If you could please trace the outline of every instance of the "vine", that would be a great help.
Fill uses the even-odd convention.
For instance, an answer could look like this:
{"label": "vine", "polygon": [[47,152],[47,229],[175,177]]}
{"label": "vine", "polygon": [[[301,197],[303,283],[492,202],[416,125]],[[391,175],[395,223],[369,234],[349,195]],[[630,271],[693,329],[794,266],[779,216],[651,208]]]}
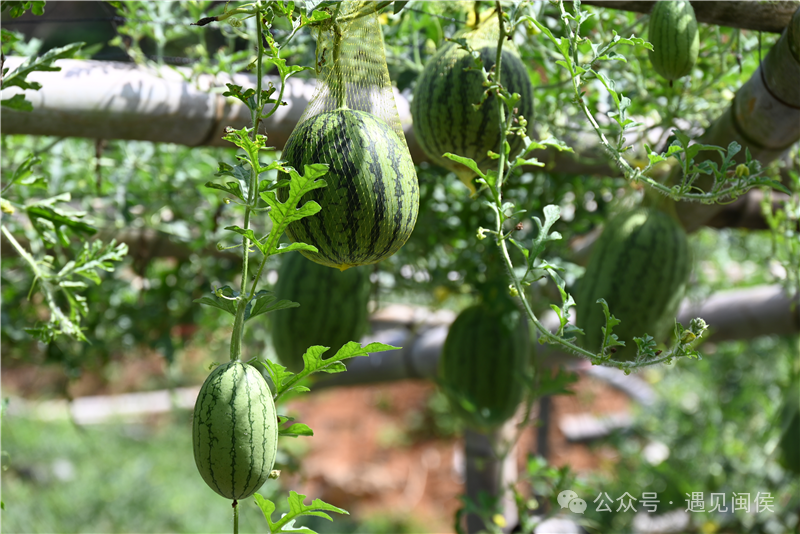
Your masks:
{"label": "vine", "polygon": [[[260,160],[261,154],[267,150],[267,136],[258,133],[259,125],[285,104],[282,99],[287,80],[295,74],[313,68],[289,65],[281,56],[281,48],[303,27],[326,21],[338,27],[339,21],[333,20],[330,11],[314,8],[308,13],[301,10],[296,14],[294,2],[256,2],[241,5],[218,16],[201,18],[195,25],[203,26],[212,22],[224,21],[236,28],[243,27],[248,19],[254,21],[253,40],[256,44],[256,57],[251,63],[256,79],[256,89],[245,89],[235,84],[227,84],[228,90],[222,95],[236,98],[245,104],[251,112],[251,125],[238,130],[228,128],[224,138],[242,151],[235,166],[221,161],[216,176],[234,178],[224,184],[209,182],[204,186],[226,193],[225,203],[236,203],[244,209],[243,224],[224,228],[240,237],[242,253],[241,290],[224,286],[197,300],[200,304],[218,308],[232,315],[234,319],[230,345],[230,361],[242,360],[242,343],[246,324],[251,318],[299,305],[286,300],[279,300],[268,291],[256,289],[268,258],[284,253],[303,251],[317,252],[316,247],[302,243],[281,244],[280,240],[289,223],[317,214],[322,208],[314,200],[301,203],[304,196],[311,191],[326,186],[324,179],[329,167],[325,164],[304,165],[303,174],[276,159],[265,165]],[[256,356],[246,362],[263,366],[274,387],[273,400],[278,401],[288,392],[302,393],[310,390],[300,382],[315,372],[336,373],[346,371],[342,360],[399,348],[380,343],[371,343],[363,347],[358,342],[348,342],[333,357],[321,358],[330,347],[311,346],[304,355],[304,369],[295,375],[283,366]],[[253,496],[262,511],[272,534],[297,531],[294,521],[301,516],[316,516],[332,520],[327,512],[347,514],[345,510],[316,499],[309,506],[303,503],[305,496],[292,491],[288,498],[289,512],[276,522],[271,519],[277,505],[257,493]],[[279,437],[313,436],[313,432],[307,425],[293,422],[293,418],[278,414]],[[286,19],[292,24],[292,33],[283,45],[278,45],[269,29],[278,16]],[[266,212],[272,224],[266,236],[258,237],[250,226],[252,214]],[[276,67],[280,80],[280,89],[270,83],[266,89],[261,88],[265,63]],[[262,174],[279,170],[289,176],[288,180],[260,180]],[[260,252],[261,258],[253,276],[250,267],[250,252]],[[238,534],[238,502],[233,500],[233,533]],[[283,187],[290,189],[286,202],[278,200],[277,189]],[[281,472],[273,471],[271,478],[277,478]],[[312,532],[309,528],[301,527],[303,532]]]}

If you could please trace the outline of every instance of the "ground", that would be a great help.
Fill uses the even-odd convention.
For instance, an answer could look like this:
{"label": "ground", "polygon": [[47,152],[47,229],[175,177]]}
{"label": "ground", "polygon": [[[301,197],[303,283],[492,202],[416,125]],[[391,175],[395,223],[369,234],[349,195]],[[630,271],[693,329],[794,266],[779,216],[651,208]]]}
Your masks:
{"label": "ground", "polygon": [[[373,516],[410,517],[431,532],[453,532],[453,516],[460,505],[459,496],[463,488],[463,442],[457,436],[444,436],[420,424],[420,417],[430,416],[430,397],[435,394],[435,386],[429,382],[408,380],[393,383],[328,389],[295,398],[280,410],[313,428],[315,437],[286,438],[281,445],[302,461],[302,468],[295,472],[285,468],[281,478],[286,487],[345,508],[357,519]],[[574,387],[575,395],[553,397],[548,434],[548,461],[557,466],[568,464],[578,472],[612,466],[617,453],[609,448],[590,448],[585,444],[568,442],[557,424],[564,415],[582,413],[598,414],[623,412],[630,409],[630,398],[598,379],[582,374]],[[156,353],[141,358],[122,360],[113,364],[115,380],[111,382],[89,373],[67,387],[73,397],[139,391],[167,376],[163,361]],[[61,379],[58,369],[14,366],[2,371],[3,395],[39,396],[42,392],[58,392]],[[527,455],[537,453],[536,427],[529,427],[522,435],[517,452],[519,467],[523,467]]]}

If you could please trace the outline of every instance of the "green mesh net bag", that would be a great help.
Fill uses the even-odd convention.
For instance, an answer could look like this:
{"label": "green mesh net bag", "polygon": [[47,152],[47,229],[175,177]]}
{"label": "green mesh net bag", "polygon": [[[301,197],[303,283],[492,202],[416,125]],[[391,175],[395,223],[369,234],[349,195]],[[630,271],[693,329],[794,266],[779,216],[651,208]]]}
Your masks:
{"label": "green mesh net bag", "polygon": [[[305,164],[327,163],[330,169],[324,178],[328,186],[308,193],[304,199],[317,201],[323,209],[315,215],[293,222],[286,228],[290,240],[312,244],[319,252],[302,251],[303,255],[315,262],[343,270],[354,266],[376,263],[394,254],[406,241],[414,228],[419,208],[419,190],[415,169],[401,128],[388,73],[381,29],[370,2],[345,1],[338,4],[332,20],[315,31],[317,42],[316,56],[318,80],[315,93],[286,143],[282,157],[288,164],[302,173]],[[278,195],[282,201],[288,196],[288,188],[281,188]]]}

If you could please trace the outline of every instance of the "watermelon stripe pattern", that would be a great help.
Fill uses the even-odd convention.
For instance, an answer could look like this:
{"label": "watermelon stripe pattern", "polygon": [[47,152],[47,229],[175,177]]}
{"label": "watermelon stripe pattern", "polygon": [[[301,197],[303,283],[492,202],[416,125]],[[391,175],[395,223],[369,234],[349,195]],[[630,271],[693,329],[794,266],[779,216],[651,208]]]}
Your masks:
{"label": "watermelon stripe pattern", "polygon": [[292,253],[284,256],[274,290],[277,299],[286,299],[299,303],[299,307],[282,310],[272,315],[272,341],[280,362],[293,372],[299,372],[304,368],[303,355],[312,344],[331,347],[331,355],[349,341],[359,341],[368,326],[368,304],[370,293],[369,274],[365,267],[352,268],[342,272],[315,263],[298,254]]}
{"label": "watermelon stripe pattern", "polygon": [[[318,249],[317,253],[302,251],[303,255],[318,263],[343,270],[353,266],[376,263],[397,252],[413,231],[419,208],[419,191],[415,168],[407,147],[384,121],[364,111],[342,109],[315,115],[297,126],[287,141],[282,158],[301,173],[305,164],[325,163],[330,166],[328,174],[324,176],[328,186],[308,193],[302,201],[314,200],[322,206],[321,213],[290,223],[286,233],[292,241],[310,244]],[[279,199],[285,201],[288,194],[288,187],[277,190]],[[289,178],[284,173],[279,179]]]}
{"label": "watermelon stripe pattern", "polygon": [[699,36],[694,9],[687,0],[659,0],[654,6],[650,15],[648,37],[653,46],[654,50],[650,52],[651,63],[655,71],[667,80],[671,81],[690,74],[697,60],[699,51]]}
{"label": "watermelon stripe pattern", "polygon": [[686,287],[691,265],[686,234],[677,221],[667,214],[656,209],[642,209],[623,213],[611,219],[597,242],[577,292],[577,325],[584,330],[582,346],[588,350],[599,352],[605,320],[601,305],[595,302],[600,298],[606,299],[612,314],[623,322],[613,329],[626,347],[618,347],[613,357],[618,360],[630,360],[636,356],[636,345],[632,337],[650,334],[658,342],[662,342],[672,330],[674,318]]}
{"label": "watermelon stripe pattern", "polygon": [[[501,307],[492,307],[482,304],[468,308],[460,313],[450,328],[440,357],[439,370],[440,385],[448,396],[455,411],[467,424],[480,429],[489,429],[500,425],[513,416],[523,397],[524,389],[523,381],[527,372],[529,360],[529,337],[527,320],[516,307],[508,304]],[[475,407],[474,411],[464,408],[461,401],[465,401]]]}
{"label": "watermelon stripe pattern", "polygon": [[[486,155],[489,150],[499,153],[501,149],[501,136],[498,101],[495,95],[490,95],[476,111],[472,105],[479,103],[485,89],[482,84],[482,76],[479,71],[463,69],[474,66],[472,57],[454,43],[447,43],[427,63],[416,85],[411,107],[415,136],[426,153],[437,164],[455,172],[467,171],[466,167],[441,156],[446,152],[472,158],[483,171],[496,167],[497,163]],[[520,114],[532,122],[534,112],[533,105],[533,88],[526,68],[517,54],[503,49],[501,84],[512,93],[518,93],[522,96],[517,107]],[[496,46],[486,45],[480,46],[472,45],[479,52],[484,66],[487,71],[494,66],[496,57]],[[511,140],[511,157],[515,156],[523,147],[522,137],[516,137]]]}
{"label": "watermelon stripe pattern", "polygon": [[266,481],[273,467],[276,457],[278,432],[277,417],[271,392],[267,383],[259,371],[250,365],[236,361],[218,366],[207,378],[202,386],[195,405],[193,419],[193,437],[194,457],[199,472],[208,486],[221,496],[230,499],[243,499],[255,493]]}

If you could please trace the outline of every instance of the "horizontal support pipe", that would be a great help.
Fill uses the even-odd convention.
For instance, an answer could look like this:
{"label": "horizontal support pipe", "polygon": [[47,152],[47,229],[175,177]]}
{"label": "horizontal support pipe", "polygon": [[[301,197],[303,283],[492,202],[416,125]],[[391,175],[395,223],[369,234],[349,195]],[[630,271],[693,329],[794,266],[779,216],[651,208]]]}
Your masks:
{"label": "horizontal support pipe", "polygon": [[[691,1],[697,20],[706,23],[723,26],[775,33],[780,33],[788,24],[793,14],[800,6],[800,2],[792,1],[764,2],[740,1]],[[655,1],[619,0],[585,0],[580,3],[606,8],[630,11],[641,13],[649,13]]]}
{"label": "horizontal support pipe", "polygon": [[[720,292],[712,295],[705,301],[695,304],[685,300],[676,318],[686,327],[693,317],[702,317],[711,327],[705,341],[713,342],[750,339],[766,335],[791,335],[800,333],[800,296],[795,296],[794,300],[778,285],[765,285]],[[397,307],[397,321],[387,314],[382,315],[381,321],[373,321],[374,326],[393,325],[390,329],[377,331],[373,340],[402,347],[402,350],[377,353],[368,358],[358,358],[347,362],[348,372],[327,377],[318,381],[314,388],[352,385],[420,378],[435,380],[439,357],[450,325],[439,320],[435,325],[429,327],[422,323],[412,328],[398,327],[409,314]],[[560,367],[566,364],[583,362],[576,357],[562,353],[551,345],[537,346],[538,356],[545,367]],[[543,323],[553,331],[558,320],[553,313],[546,313],[543,317]]]}

